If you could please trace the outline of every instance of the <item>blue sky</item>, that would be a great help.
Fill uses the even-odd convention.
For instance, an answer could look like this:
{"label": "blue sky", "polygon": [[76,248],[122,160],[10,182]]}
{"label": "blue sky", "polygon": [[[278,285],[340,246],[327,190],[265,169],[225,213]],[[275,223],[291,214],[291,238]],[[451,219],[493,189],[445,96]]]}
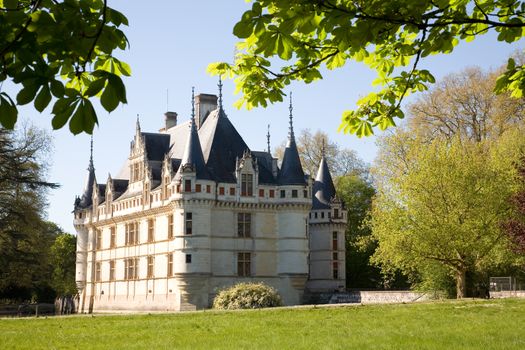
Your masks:
{"label": "blue sky", "polygon": [[[108,4],[128,16],[130,26],[124,29],[132,47],[116,56],[132,65],[132,77],[126,79],[128,104],[109,114],[98,107],[99,126],[94,133],[94,160],[98,182],[105,183],[109,173],[116,175],[129,153],[129,146],[134,134],[136,117],[138,113],[143,131],[157,131],[163,124],[163,113],[168,109],[178,113],[180,122],[186,120],[191,112],[191,87],[195,86],[196,93],[217,93],[217,79],[206,74],[207,63],[218,61],[231,61],[236,40],[232,33],[232,27],[250,5],[243,0],[214,1],[210,0],[190,1],[174,1],[160,0],[149,2],[114,0]],[[294,126],[296,133],[305,128],[324,131],[343,147],[354,149],[366,162],[373,162],[376,153],[375,138],[360,139],[337,132],[342,112],[355,106],[355,102],[369,91],[375,75],[361,64],[349,63],[342,69],[326,72],[323,80],[309,85],[298,83],[292,85],[294,100]],[[60,188],[49,193],[48,217],[69,232],[74,233],[71,213],[75,196],[81,194],[89,158],[89,135],[72,136],[66,129],[53,132],[54,150],[49,180],[61,184]],[[273,105],[265,109],[237,110],[232,105],[235,99],[233,82],[225,80],[223,91],[225,109],[230,119],[253,150],[266,149],[266,126],[270,123],[272,147],[278,146],[287,136],[288,103]],[[495,35],[488,35],[469,44],[461,43],[451,55],[430,57],[422,61],[422,66],[432,71],[437,79],[466,67],[476,65],[486,68],[495,68],[503,64],[512,52],[524,45],[520,42],[510,45],[496,42]],[[21,108],[21,116],[40,126],[50,129],[50,107],[40,114],[29,105]]]}

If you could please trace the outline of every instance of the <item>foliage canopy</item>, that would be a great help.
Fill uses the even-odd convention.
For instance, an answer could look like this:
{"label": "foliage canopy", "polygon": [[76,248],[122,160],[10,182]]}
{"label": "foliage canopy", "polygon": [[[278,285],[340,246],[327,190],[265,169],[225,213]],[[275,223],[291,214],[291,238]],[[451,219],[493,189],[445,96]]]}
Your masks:
{"label": "foliage canopy", "polygon": [[[113,56],[114,51],[119,49],[124,50],[128,45],[126,37],[119,28],[129,23],[126,17],[119,12],[107,6],[107,0],[0,0],[0,63],[0,125],[10,129],[14,127],[18,116],[17,105],[25,105],[33,102],[35,108],[40,112],[44,111],[54,98],[52,126],[55,130],[61,128],[69,122],[69,129],[74,135],[83,132],[92,133],[94,125],[99,122],[90,98],[99,98],[103,108],[109,112],[113,111],[120,103],[126,103],[126,91],[121,77],[131,75],[130,66]],[[15,98],[2,91],[1,84],[7,80],[21,87]]]}
{"label": "foliage canopy", "polygon": [[[219,62],[208,65],[209,73],[234,77],[238,92],[243,92],[236,106],[256,107],[283,100],[283,89],[295,79],[309,83],[322,78],[321,68],[332,70],[343,67],[348,60],[362,62],[377,72],[377,78],[373,83],[381,88],[357,101],[357,109],[344,111],[340,129],[347,133],[353,133],[360,137],[372,134],[375,127],[383,130],[395,124],[395,120],[405,117],[400,104],[409,93],[426,90],[436,80],[431,72],[419,67],[420,60],[429,55],[450,53],[460,41],[471,41],[476,37],[495,30],[498,34],[497,40],[508,43],[516,42],[523,36],[525,3],[513,0],[421,0],[374,0],[366,1],[344,0],[299,0],[291,2],[287,0],[254,0],[251,9],[245,12],[233,29],[233,33],[241,40],[237,45],[237,52],[233,63]],[[506,71],[501,75],[495,88],[496,92],[510,91],[514,97],[521,97],[525,88],[525,67],[509,58]]]}

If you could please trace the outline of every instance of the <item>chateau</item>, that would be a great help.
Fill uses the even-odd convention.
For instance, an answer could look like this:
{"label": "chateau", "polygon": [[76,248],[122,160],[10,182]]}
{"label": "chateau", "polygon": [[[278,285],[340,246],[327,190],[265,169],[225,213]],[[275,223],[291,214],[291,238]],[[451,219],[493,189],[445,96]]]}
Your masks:
{"label": "chateau", "polygon": [[75,199],[74,224],[77,234],[76,281],[80,296],[79,312],[114,310],[192,310],[210,307],[214,297],[219,290],[240,282],[261,281],[277,289],[286,305],[301,304],[305,291],[316,292],[331,291],[345,287],[345,241],[346,213],[336,195],[326,159],[322,159],[315,180],[303,172],[294,136],[291,104],[288,140],[281,163],[271,155],[269,144],[267,151],[252,151],[229,120],[222,106],[222,97],[219,89],[219,96],[204,94],[193,97],[191,118],[179,124],[177,113],[167,111],[163,128],[157,133],[142,132],[138,119],[128,158],[116,178],[109,176],[104,184],[97,183],[92,155],[89,163],[87,179],[82,196]]}

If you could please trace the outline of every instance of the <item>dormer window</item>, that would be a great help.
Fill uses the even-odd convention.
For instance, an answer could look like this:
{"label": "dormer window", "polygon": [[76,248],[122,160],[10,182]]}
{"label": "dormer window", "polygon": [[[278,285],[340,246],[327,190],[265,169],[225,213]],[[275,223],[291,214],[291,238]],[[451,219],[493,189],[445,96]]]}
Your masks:
{"label": "dormer window", "polygon": [[142,180],[142,169],[140,161],[131,165],[130,168],[131,181],[134,182]]}
{"label": "dormer window", "polygon": [[244,196],[253,196],[253,174],[241,174],[241,195]]}

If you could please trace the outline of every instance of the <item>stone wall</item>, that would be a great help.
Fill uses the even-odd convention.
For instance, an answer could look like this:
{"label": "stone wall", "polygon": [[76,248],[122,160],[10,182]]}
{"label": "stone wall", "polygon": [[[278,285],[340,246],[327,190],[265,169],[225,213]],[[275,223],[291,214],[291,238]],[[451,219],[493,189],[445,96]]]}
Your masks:
{"label": "stone wall", "polygon": [[421,301],[425,301],[431,299],[433,295],[426,293],[410,291],[348,291],[350,292],[332,294],[328,301],[329,304],[344,303],[359,303],[363,304],[386,303],[404,303]]}
{"label": "stone wall", "polygon": [[506,291],[494,292],[492,291],[488,294],[490,294],[490,298],[509,298],[514,297],[521,298],[525,298],[525,290],[519,290],[515,291]]}

